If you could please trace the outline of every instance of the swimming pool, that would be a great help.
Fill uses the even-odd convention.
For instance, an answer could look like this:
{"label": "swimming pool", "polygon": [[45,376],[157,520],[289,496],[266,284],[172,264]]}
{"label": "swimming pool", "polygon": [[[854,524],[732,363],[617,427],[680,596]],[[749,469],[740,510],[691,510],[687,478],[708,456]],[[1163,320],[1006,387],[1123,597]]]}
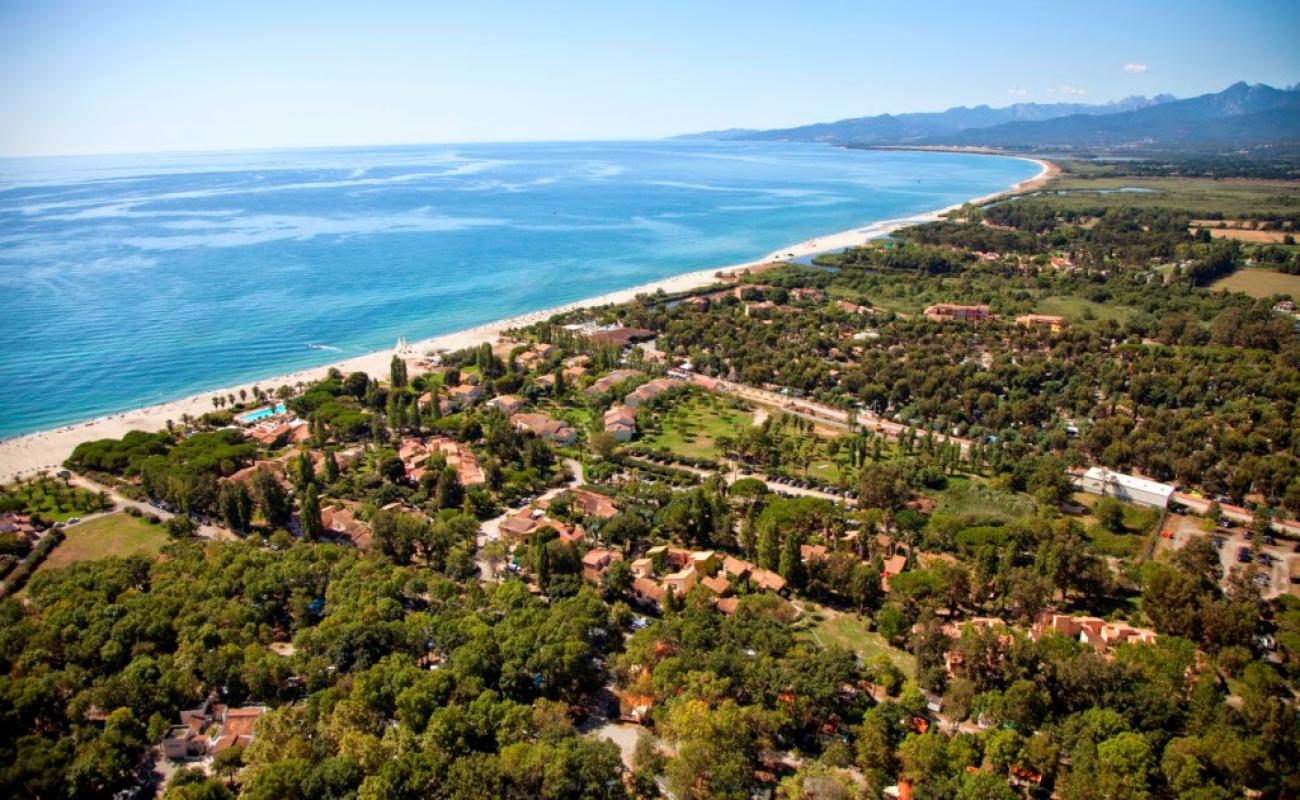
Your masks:
{"label": "swimming pool", "polygon": [[273,408],[267,407],[243,414],[238,417],[239,421],[246,423],[254,423],[270,416],[283,414],[287,411],[284,404],[280,403]]}

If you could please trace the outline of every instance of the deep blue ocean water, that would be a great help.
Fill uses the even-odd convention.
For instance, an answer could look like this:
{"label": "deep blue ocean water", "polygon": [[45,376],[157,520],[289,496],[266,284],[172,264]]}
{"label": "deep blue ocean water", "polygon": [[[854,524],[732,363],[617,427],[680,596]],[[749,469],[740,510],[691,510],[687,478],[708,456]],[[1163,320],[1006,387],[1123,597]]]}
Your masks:
{"label": "deep blue ocean water", "polygon": [[414,340],[686,272],[757,258],[787,244],[877,221],[917,214],[1008,187],[1038,171],[1024,160],[947,154],[855,151],[815,144],[657,142],[442,145],[161,155],[0,159],[0,282],[5,320],[0,328],[0,437],[41,429],[330,362],[391,345],[399,335]]}

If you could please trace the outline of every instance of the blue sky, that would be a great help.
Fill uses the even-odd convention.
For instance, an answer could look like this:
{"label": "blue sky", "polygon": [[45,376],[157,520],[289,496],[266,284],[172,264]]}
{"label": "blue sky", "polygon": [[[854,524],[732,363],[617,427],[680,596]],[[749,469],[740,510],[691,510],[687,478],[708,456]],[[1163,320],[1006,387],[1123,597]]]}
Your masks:
{"label": "blue sky", "polygon": [[1136,94],[1196,95],[1242,80],[1288,86],[1300,80],[1300,2],[945,2],[787,2],[710,0],[637,2],[332,2],[146,2],[142,0],[0,0],[0,154],[88,153],[427,142],[647,138],[721,127],[778,127],[875,113],[938,110],[951,106],[1070,100],[1099,102]]}

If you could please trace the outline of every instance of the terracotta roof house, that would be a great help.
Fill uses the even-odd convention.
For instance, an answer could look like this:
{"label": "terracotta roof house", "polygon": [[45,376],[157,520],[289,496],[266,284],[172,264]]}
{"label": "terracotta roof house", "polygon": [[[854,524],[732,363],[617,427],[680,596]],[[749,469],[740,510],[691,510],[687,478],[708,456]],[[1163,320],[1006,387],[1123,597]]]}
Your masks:
{"label": "terracotta roof house", "polygon": [[729,555],[725,555],[723,560],[722,567],[723,572],[734,578],[745,578],[755,569],[754,565],[748,562]]}
{"label": "terracotta roof house", "polygon": [[604,419],[605,430],[611,434],[616,441],[621,442],[629,441],[636,432],[636,425],[635,412],[627,406],[616,406],[605,412]]}
{"label": "terracotta roof house", "polygon": [[670,590],[681,596],[687,594],[698,582],[699,574],[694,567],[687,567],[676,572],[664,576],[662,583],[665,590]]}
{"label": "terracotta roof house", "polygon": [[518,429],[529,432],[561,445],[570,445],[577,441],[577,431],[565,423],[554,419],[543,413],[518,413],[511,416],[510,421]]}
{"label": "terracotta roof house", "polygon": [[367,549],[372,542],[372,532],[369,525],[356,519],[354,512],[350,508],[335,506],[327,506],[321,510],[321,520],[325,529],[334,534],[348,539],[357,547],[361,549]]}
{"label": "terracotta roof house", "polygon": [[907,555],[899,554],[886,559],[884,562],[881,582],[883,591],[887,592],[890,591],[889,581],[890,577],[898,575],[905,570],[907,562]]}
{"label": "terracotta roof house", "polygon": [[570,491],[571,495],[576,505],[581,508],[585,515],[598,517],[602,519],[608,519],[618,515],[618,509],[611,498],[605,495],[585,489],[578,488]]}
{"label": "terracotta roof house", "polygon": [[716,596],[722,597],[730,593],[732,588],[730,582],[721,574],[710,577],[705,577],[700,580],[700,584],[704,586]]}
{"label": "terracotta roof house", "polygon": [[471,406],[484,396],[484,390],[478,385],[465,383],[447,390],[448,398],[454,408],[463,409]]}
{"label": "terracotta roof house", "polygon": [[769,591],[780,593],[786,589],[786,580],[777,573],[770,570],[762,569],[756,569],[750,574],[750,579],[760,588]]}
{"label": "terracotta roof house", "polygon": [[716,600],[715,607],[723,614],[727,616],[733,616],[739,608],[740,598],[720,598]]}
{"label": "terracotta roof house", "polygon": [[624,404],[629,407],[634,408],[651,400],[663,393],[682,384],[675,379],[661,378],[653,380],[642,385],[627,394],[624,399]]}
{"label": "terracotta roof house", "polygon": [[643,605],[659,609],[665,591],[652,578],[636,578],[631,586],[634,599]]}
{"label": "terracotta roof house", "polygon": [[636,578],[653,578],[655,573],[653,559],[648,557],[635,559],[631,564],[631,573]]}
{"label": "terracotta roof house", "polygon": [[524,399],[516,395],[500,395],[487,401],[484,405],[490,408],[498,409],[502,411],[507,415],[511,415],[518,412],[525,404]]}
{"label": "terracotta roof house", "polygon": [[616,369],[593,382],[584,392],[588,397],[608,392],[616,385],[628,380],[644,376],[642,371],[631,369]]}
{"label": "terracotta roof house", "polygon": [[593,548],[584,555],[582,561],[584,579],[592,583],[599,583],[608,567],[615,562],[624,560],[621,552],[602,548]]}
{"label": "terracotta roof house", "polygon": [[924,314],[925,318],[936,321],[982,321],[991,317],[989,305],[984,305],[935,304],[925,309]]}
{"label": "terracotta roof house", "polygon": [[808,562],[824,559],[828,557],[829,552],[825,546],[819,545],[800,545],[801,561]]}

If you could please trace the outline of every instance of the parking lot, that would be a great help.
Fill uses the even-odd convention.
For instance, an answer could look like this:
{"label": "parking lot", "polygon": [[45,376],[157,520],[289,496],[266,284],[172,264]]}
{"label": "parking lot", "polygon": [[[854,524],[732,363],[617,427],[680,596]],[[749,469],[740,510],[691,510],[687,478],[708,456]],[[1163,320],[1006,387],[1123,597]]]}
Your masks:
{"label": "parking lot", "polygon": [[[1267,599],[1288,591],[1300,597],[1300,585],[1290,584],[1290,563],[1295,560],[1300,570],[1300,552],[1296,552],[1297,543],[1275,536],[1271,545],[1266,538],[1260,549],[1260,561],[1257,565],[1257,574],[1264,577],[1255,579]],[[1243,553],[1250,555],[1253,535],[1245,527],[1235,526],[1219,527],[1210,535],[1217,545],[1225,580],[1233,568],[1246,568],[1253,562],[1243,559]],[[1203,518],[1190,513],[1185,515],[1169,514],[1164,528],[1171,533],[1171,538],[1161,538],[1161,548],[1180,548],[1194,536],[1207,535],[1202,527]]]}

